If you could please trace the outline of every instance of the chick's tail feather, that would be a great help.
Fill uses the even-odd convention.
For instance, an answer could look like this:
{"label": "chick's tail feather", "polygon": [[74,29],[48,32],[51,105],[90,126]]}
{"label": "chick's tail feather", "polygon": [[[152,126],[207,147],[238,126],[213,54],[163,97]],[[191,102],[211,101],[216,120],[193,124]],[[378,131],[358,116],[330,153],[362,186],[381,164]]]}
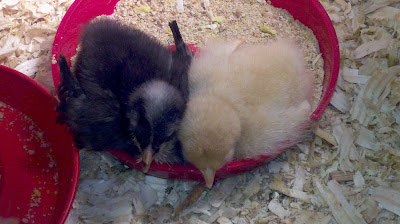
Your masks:
{"label": "chick's tail feather", "polygon": [[169,83],[178,88],[182,93],[183,99],[187,100],[189,94],[188,87],[189,83],[188,78],[188,71],[192,60],[192,56],[193,56],[188,47],[183,40],[183,39],[176,21],[175,20],[169,23],[170,28],[173,34],[176,50],[173,54],[173,63],[172,68],[170,72],[170,78]]}
{"label": "chick's tail feather", "polygon": [[59,86],[59,90],[60,100],[64,100],[62,99],[64,98],[73,96],[76,97],[81,94],[83,94],[83,91],[78,80],[77,79],[72,73],[69,67],[66,59],[64,55],[60,54],[59,57],[58,63],[60,70],[60,74],[61,80]]}
{"label": "chick's tail feather", "polygon": [[71,99],[75,98],[75,99],[79,97],[84,95],[84,92],[80,85],[79,81],[77,79],[72,73],[69,67],[65,56],[60,54],[58,62],[59,67],[60,71],[60,77],[61,79],[58,88],[59,97],[60,101],[56,109],[58,113],[56,122],[61,124],[70,123],[71,111],[70,106]]}
{"label": "chick's tail feather", "polygon": [[181,55],[186,56],[191,56],[191,53],[189,49],[183,40],[183,39],[178,26],[176,20],[169,22],[169,25],[173,35],[176,48],[176,52]]}

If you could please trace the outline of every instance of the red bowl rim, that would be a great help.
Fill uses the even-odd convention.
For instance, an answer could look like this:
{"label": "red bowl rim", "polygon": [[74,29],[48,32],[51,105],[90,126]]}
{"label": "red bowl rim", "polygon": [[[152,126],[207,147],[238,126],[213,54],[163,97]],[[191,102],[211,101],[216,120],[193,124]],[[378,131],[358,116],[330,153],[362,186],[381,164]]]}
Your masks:
{"label": "red bowl rim", "polygon": [[[65,207],[60,214],[59,221],[60,224],[65,222],[68,216],[73,204],[78,186],[79,174],[80,171],[79,166],[79,154],[77,149],[73,145],[74,149],[72,150],[73,154],[73,168],[72,183],[71,185],[72,189],[69,193],[68,199]],[[0,65],[0,70],[4,70],[5,72],[10,73],[14,75],[22,81],[27,83],[33,87],[31,88],[38,89],[47,98],[56,105],[58,102],[54,96],[43,86],[36,81],[24,74],[18,71],[13,69],[6,66]]]}
{"label": "red bowl rim", "polygon": [[[318,0],[309,0],[309,4],[313,6],[318,11],[314,13],[321,15],[321,19],[320,23],[324,25],[327,29],[327,35],[331,37],[329,40],[329,45],[333,47],[332,51],[332,69],[330,73],[330,80],[322,97],[319,104],[315,110],[310,116],[310,121],[317,121],[320,117],[329,103],[334,92],[339,72],[340,60],[339,46],[335,30],[327,13],[321,4]],[[166,164],[157,163],[153,162],[147,174],[165,178],[173,178],[191,180],[201,180],[202,177],[198,169],[192,165]],[[269,155],[259,156],[255,158],[235,160],[228,163],[222,168],[216,172],[216,179],[223,178],[251,170],[258,166],[266,163],[280,154],[273,155]],[[62,38],[62,34],[68,21],[84,0],[76,0],[71,6],[64,17],[57,31],[53,45],[52,56],[58,58],[58,54],[62,51],[58,45]],[[144,162],[136,162],[136,158],[131,157],[126,153],[113,150],[108,150],[122,162],[138,170],[142,170],[144,166]],[[57,83],[56,76],[58,72],[58,68],[57,64],[52,64],[53,79],[56,87]],[[114,5],[120,0],[109,0],[106,4]],[[102,14],[110,14],[114,12],[108,8]],[[283,152],[285,149],[277,150],[278,151]]]}

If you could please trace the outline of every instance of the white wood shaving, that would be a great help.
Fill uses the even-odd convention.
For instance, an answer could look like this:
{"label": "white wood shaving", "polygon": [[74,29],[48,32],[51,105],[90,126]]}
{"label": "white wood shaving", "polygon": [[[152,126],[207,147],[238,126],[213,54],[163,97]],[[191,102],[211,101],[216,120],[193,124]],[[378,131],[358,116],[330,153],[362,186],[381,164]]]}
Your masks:
{"label": "white wood shaving", "polygon": [[13,53],[18,49],[19,40],[20,39],[16,37],[9,34],[7,37],[6,42],[0,50],[0,59]]}
{"label": "white wood shaving", "polygon": [[16,70],[28,76],[32,76],[39,71],[38,63],[40,62],[41,58],[33,58],[35,59],[28,60],[18,65],[15,69]]}
{"label": "white wood shaving", "polygon": [[[358,216],[354,216],[354,214],[348,214],[352,211],[348,211],[343,207],[343,203],[340,202],[331,191],[331,190],[322,185],[317,179],[316,181],[316,185],[319,191],[332,212],[332,213],[336,220],[339,224],[358,224],[367,223],[359,217]],[[334,192],[338,193],[337,191]],[[337,185],[334,186],[337,187]]]}
{"label": "white wood shaving", "polygon": [[147,176],[146,175],[145,180],[146,185],[148,185],[155,191],[157,195],[157,199],[156,204],[160,204],[164,201],[165,193],[165,192],[167,188],[167,180],[165,179],[155,177],[151,176]]}
{"label": "white wood shaving", "polygon": [[210,216],[211,216],[210,209],[211,209],[211,205],[206,201],[202,200],[198,200],[200,201],[195,202],[192,206],[182,211],[183,212],[179,215],[182,216],[184,216],[192,212],[199,214],[204,214]]}
{"label": "white wood shaving", "polygon": [[222,216],[218,218],[217,221],[218,224],[232,224],[231,220],[230,220],[226,217]]}
{"label": "white wood shaving", "polygon": [[305,182],[306,182],[305,177],[306,179],[305,173],[306,171],[302,168],[300,167],[296,169],[296,173],[295,174],[296,178],[295,178],[293,186],[293,190],[302,191],[303,191],[303,187]]}
{"label": "white wood shaving", "polygon": [[177,3],[176,8],[178,12],[183,12],[184,11],[184,7],[183,0],[176,0],[176,5]]}
{"label": "white wood shaving", "polygon": [[370,77],[371,76],[359,75],[359,69],[351,69],[347,67],[343,67],[342,72],[341,74],[345,81],[350,82],[348,83],[362,84],[366,84],[366,83]]}
{"label": "white wood shaving", "polygon": [[378,151],[377,142],[374,132],[367,129],[368,128],[362,127],[361,128],[359,131],[358,136],[356,142],[356,144],[365,148],[373,150]]}
{"label": "white wood shaving", "polygon": [[368,14],[377,10],[381,8],[392,4],[398,2],[398,0],[382,0],[380,1],[369,1],[365,4],[360,7],[360,10],[364,11],[365,14]]}
{"label": "white wood shaving", "polygon": [[383,37],[383,38],[379,40],[375,40],[367,42],[361,45],[357,48],[355,49],[354,54],[355,59],[358,59],[375,52],[380,50],[383,49],[387,48],[389,44],[391,39],[387,37]]}
{"label": "white wood shaving", "polygon": [[269,168],[269,172],[272,173],[276,174],[277,173],[281,172],[285,172],[289,170],[289,164],[287,162],[283,162],[274,161],[270,162],[268,166]]}
{"label": "white wood shaving", "polygon": [[354,205],[350,204],[346,199],[344,195],[340,185],[334,180],[330,180],[327,185],[329,190],[333,193],[336,198],[341,204],[343,208],[351,220],[352,222],[350,223],[359,224],[366,224],[365,220],[364,220],[359,212],[355,209]]}
{"label": "white wood shaving", "polygon": [[391,88],[391,84],[394,78],[394,75],[389,73],[384,72],[383,74],[376,74],[370,78],[365,86],[364,85],[350,111],[352,119],[356,119],[365,126],[369,124],[375,116],[379,116],[380,112],[379,108],[383,105],[384,100],[390,92]]}
{"label": "white wood shaving", "polygon": [[214,207],[220,207],[221,205],[230,194],[237,184],[239,179],[237,178],[239,177],[230,177],[232,178],[227,178],[223,180],[217,182],[215,186],[212,189],[208,197],[208,202]]}
{"label": "white wood shaving", "polygon": [[304,211],[300,211],[298,215],[296,215],[296,219],[295,224],[329,224],[331,221],[333,217],[330,215],[326,215],[323,213],[317,213],[305,210]]}
{"label": "white wood shaving", "polygon": [[332,135],[328,132],[319,128],[316,128],[314,131],[315,135],[316,135],[325,140],[332,145],[336,146],[337,145],[337,141],[335,139],[333,135]]}
{"label": "white wood shaving", "polygon": [[354,170],[354,166],[350,163],[350,155],[355,152],[355,147],[353,143],[354,141],[354,137],[351,129],[342,124],[338,124],[333,127],[333,134],[335,137],[338,144],[339,149],[340,153],[339,162],[343,171],[352,171]]}
{"label": "white wood shaving", "polygon": [[364,187],[365,183],[365,181],[360,171],[358,171],[354,174],[353,178],[354,184],[356,187]]}
{"label": "white wood shaving", "polygon": [[259,182],[261,178],[259,178],[261,177],[257,175],[252,178],[254,179],[250,181],[243,191],[243,195],[244,195],[248,198],[249,198],[256,194],[260,191],[260,186]]}
{"label": "white wood shaving", "polygon": [[351,108],[351,103],[348,97],[345,92],[339,89],[336,89],[330,103],[331,104],[336,108],[343,113],[349,112]]}
{"label": "white wood shaving", "polygon": [[43,3],[45,4],[38,4],[38,8],[37,12],[40,13],[45,14],[54,13],[55,8],[51,5],[47,3]]}
{"label": "white wood shaving", "polygon": [[378,188],[373,189],[371,195],[373,199],[374,199],[378,202],[386,209],[398,215],[400,215],[400,203],[399,205],[400,199],[400,191],[388,187],[382,186],[376,187]]}
{"label": "white wood shaving", "polygon": [[20,1],[18,0],[4,0],[3,2],[4,6],[8,7],[17,5]]}
{"label": "white wood shaving", "polygon": [[279,216],[280,219],[284,219],[286,217],[290,215],[290,211],[286,210],[277,200],[271,200],[269,204],[268,205],[268,209],[273,213],[278,216]]}

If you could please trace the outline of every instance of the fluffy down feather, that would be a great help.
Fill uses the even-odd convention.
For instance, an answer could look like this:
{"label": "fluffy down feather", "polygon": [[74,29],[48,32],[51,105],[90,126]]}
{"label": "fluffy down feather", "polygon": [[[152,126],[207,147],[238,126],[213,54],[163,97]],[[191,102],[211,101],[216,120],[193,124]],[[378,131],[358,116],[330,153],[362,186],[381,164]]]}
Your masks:
{"label": "fluffy down feather", "polygon": [[[157,40],[143,32],[110,19],[103,18],[94,20],[84,27],[80,42],[80,48],[73,69],[74,73],[69,76],[79,85],[71,85],[62,80],[60,84],[60,95],[61,101],[57,110],[61,113],[58,121],[69,125],[77,140],[84,137],[82,131],[91,140],[78,146],[99,150],[108,148],[126,151],[134,155],[142,151],[148,166],[144,169],[149,167],[153,158],[161,162],[181,162],[180,147],[176,133],[185,108],[188,91],[188,80],[187,73],[191,60],[191,55],[185,51],[186,46],[181,37],[177,43],[177,52],[171,52]],[[118,120],[112,128],[100,124],[109,120]],[[103,112],[107,115],[92,113],[95,109]],[[79,101],[79,106],[72,104],[71,101]],[[72,97],[68,96],[68,92],[76,92]],[[99,139],[102,139],[103,144],[99,144]],[[93,126],[96,121],[100,125]],[[124,144],[114,144],[120,141]]]}
{"label": "fluffy down feather", "polygon": [[[241,41],[228,41],[216,39],[207,43],[205,47],[200,49],[200,54],[194,58],[189,73],[189,84],[190,94],[188,106],[183,119],[181,130],[179,134],[183,147],[183,154],[186,159],[200,169],[204,173],[214,173],[226,163],[228,158],[247,158],[265,154],[276,154],[281,153],[275,149],[283,149],[300,140],[304,129],[309,125],[309,116],[311,112],[311,103],[314,87],[313,76],[305,69],[304,58],[299,48],[289,40],[280,40],[262,45],[247,45],[241,46]],[[211,187],[214,176],[205,176],[207,186]],[[211,107],[213,112],[204,109],[204,107]],[[219,101],[224,103],[210,103],[210,102]]]}
{"label": "fluffy down feather", "polygon": [[130,139],[129,135],[124,127],[128,120],[120,114],[120,105],[115,95],[110,90],[105,90],[93,83],[92,90],[96,90],[98,95],[88,96],[77,79],[71,72],[64,56],[60,55],[59,60],[59,64],[61,77],[61,81],[59,85],[59,90],[60,102],[56,109],[59,114],[57,118],[57,123],[64,123],[68,125],[73,135],[78,148],[85,148],[93,150],[100,150],[106,148],[111,148],[129,150],[133,154],[138,153],[138,149]]}

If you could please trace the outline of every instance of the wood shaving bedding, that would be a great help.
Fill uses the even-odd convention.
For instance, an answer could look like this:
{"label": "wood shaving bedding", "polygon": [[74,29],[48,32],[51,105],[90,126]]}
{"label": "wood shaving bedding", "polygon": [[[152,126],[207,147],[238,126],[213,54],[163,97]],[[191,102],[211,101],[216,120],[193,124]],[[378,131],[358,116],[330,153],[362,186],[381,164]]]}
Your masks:
{"label": "wood shaving bedding", "polygon": [[[340,223],[339,215],[346,207],[357,210],[357,216],[349,218],[358,222],[400,224],[399,205],[392,199],[399,196],[400,186],[400,121],[399,32],[400,27],[398,17],[381,12],[397,12],[400,8],[400,0],[320,0],[333,21],[338,36],[341,52],[341,71],[336,92],[341,92],[338,100],[327,108],[319,123],[319,130],[311,144],[304,143],[288,151],[271,163],[250,172],[218,182],[212,190],[206,190],[200,198],[200,202],[182,211],[183,216],[171,220],[171,214],[184,200],[196,183],[188,181],[169,180],[156,183],[137,171],[126,167],[105,153],[81,151],[81,167],[80,186],[67,223],[261,223]],[[36,62],[36,79],[51,80],[50,59],[51,43],[58,25],[73,0],[2,0],[0,4],[0,64],[14,68],[26,61],[42,57],[43,66]],[[143,20],[152,17],[161,2],[168,5],[170,13],[176,16],[185,38],[191,27],[182,25],[185,20],[195,25],[201,40],[217,35],[232,35],[227,28],[231,19],[239,18],[254,27],[250,32],[258,34],[262,38],[280,34],[280,30],[265,22],[247,20],[243,10],[233,11],[228,17],[223,14],[228,8],[215,8],[216,0],[200,0],[201,14],[189,0],[145,0],[132,2],[133,7],[138,9],[129,13]],[[382,40],[390,40],[387,48],[376,48],[364,56],[355,55],[355,50],[365,43]],[[157,35],[164,35],[162,42],[172,44],[172,39],[167,24],[169,18],[155,17],[151,23],[160,27]],[[358,98],[363,95],[363,89],[371,93],[361,98],[366,118],[361,122],[351,117],[348,104],[354,107]],[[378,85],[366,85],[372,77],[379,80],[382,74],[393,74],[382,90]],[[153,196],[148,204],[137,194],[145,194],[145,187],[152,187],[157,194],[157,202]],[[25,32],[31,24],[46,24],[39,34],[32,32],[33,37],[26,37]],[[334,136],[332,130],[335,125],[350,131],[352,136]],[[185,17],[182,13],[197,14],[209,23],[199,24]],[[351,145],[350,152],[343,154],[339,150],[341,142]],[[295,190],[309,196],[309,201],[296,194],[292,194]],[[247,4],[264,4],[262,0],[249,0]],[[342,169],[351,163],[354,171],[350,172]],[[337,203],[333,206],[324,199],[329,197]],[[52,81],[47,85],[42,81],[48,89],[54,89]],[[338,186],[344,191],[341,195],[337,191]],[[194,43],[195,39],[187,39],[187,43]],[[305,170],[299,178],[299,169]],[[351,152],[357,149],[358,157]],[[226,1],[238,5],[238,1]],[[373,104],[368,103],[368,96]]]}
{"label": "wood shaving bedding", "polygon": [[[229,39],[241,39],[248,43],[263,43],[280,38],[291,38],[300,46],[304,54],[307,67],[312,73],[315,79],[315,87],[313,108],[317,108],[322,92],[322,85],[324,73],[323,68],[323,60],[318,60],[321,56],[319,49],[318,42],[312,31],[296,20],[286,11],[272,6],[264,1],[249,0],[207,1],[185,0],[183,10],[176,10],[181,7],[182,1],[164,1],[158,0],[147,3],[137,0],[122,0],[117,3],[114,13],[110,17],[114,18],[127,24],[145,31],[145,32],[153,35],[163,43],[173,45],[173,41],[172,34],[168,25],[168,21],[177,20],[180,30],[186,43],[195,43],[201,46],[209,39],[215,37],[223,37]],[[145,11],[141,10],[145,7]]]}
{"label": "wood shaving bedding", "polygon": [[37,80],[45,87],[53,93],[55,93],[55,90],[51,74],[50,54],[55,34],[58,26],[67,9],[72,4],[73,0],[4,0],[0,2],[0,64],[13,68],[26,74]]}

